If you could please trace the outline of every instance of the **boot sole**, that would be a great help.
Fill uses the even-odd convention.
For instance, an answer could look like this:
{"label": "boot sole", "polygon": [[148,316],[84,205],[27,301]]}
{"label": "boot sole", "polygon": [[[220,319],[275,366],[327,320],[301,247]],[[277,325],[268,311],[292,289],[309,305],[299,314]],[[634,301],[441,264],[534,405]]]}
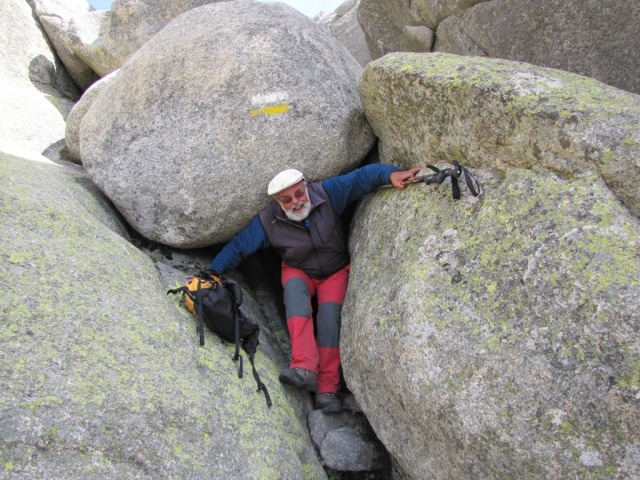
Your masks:
{"label": "boot sole", "polygon": [[313,392],[316,392],[317,388],[317,384],[315,385],[312,384],[310,385],[305,382],[284,374],[281,374],[279,377],[280,382],[292,386],[305,390]]}

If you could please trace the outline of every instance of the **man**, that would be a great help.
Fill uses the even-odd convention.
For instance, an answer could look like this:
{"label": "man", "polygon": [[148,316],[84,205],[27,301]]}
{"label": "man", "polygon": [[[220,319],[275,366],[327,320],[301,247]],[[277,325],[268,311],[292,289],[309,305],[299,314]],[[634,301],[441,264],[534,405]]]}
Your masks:
{"label": "man", "polygon": [[[301,172],[294,169],[285,170],[274,177],[268,185],[268,193],[275,201],[259,213],[246,228],[234,237],[215,258],[208,268],[222,275],[233,269],[246,257],[261,248],[272,246],[282,259],[282,281],[287,322],[291,344],[291,365],[281,371],[279,378],[283,383],[316,393],[315,406],[327,413],[342,412],[342,404],[338,396],[340,359],[339,344],[342,306],[347,286],[350,262],[340,217],[351,202],[361,198],[378,187],[390,184],[401,190],[423,167],[402,171],[393,166],[374,164],[319,182],[307,184]],[[312,312],[311,299],[315,294],[318,304],[315,336]]]}

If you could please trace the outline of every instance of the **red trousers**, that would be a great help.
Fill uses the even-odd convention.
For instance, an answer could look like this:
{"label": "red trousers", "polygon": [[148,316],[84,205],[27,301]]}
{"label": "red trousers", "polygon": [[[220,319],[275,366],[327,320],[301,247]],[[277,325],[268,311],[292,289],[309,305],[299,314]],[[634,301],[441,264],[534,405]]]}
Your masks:
{"label": "red trousers", "polygon": [[[339,375],[340,361],[339,345],[342,307],[347,287],[350,266],[349,265],[323,280],[312,279],[301,270],[282,263],[282,284],[284,288],[284,299],[287,321],[291,344],[291,357],[290,368],[300,367],[317,373],[318,393],[337,393],[340,381]],[[316,317],[315,336],[311,299],[315,294],[317,298],[318,308]]]}

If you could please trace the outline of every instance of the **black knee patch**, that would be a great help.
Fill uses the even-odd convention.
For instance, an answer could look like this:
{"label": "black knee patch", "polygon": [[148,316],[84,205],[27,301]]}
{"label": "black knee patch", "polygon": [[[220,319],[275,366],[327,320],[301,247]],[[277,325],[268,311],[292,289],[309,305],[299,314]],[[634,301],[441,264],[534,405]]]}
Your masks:
{"label": "black knee patch", "polygon": [[287,319],[294,317],[310,317],[312,314],[309,289],[306,282],[301,278],[294,277],[290,279],[285,283],[284,290],[284,299],[286,310],[286,315]]}
{"label": "black knee patch", "polygon": [[324,302],[318,306],[317,323],[317,346],[338,348],[339,344],[341,321],[341,313],[342,305],[334,302]]}

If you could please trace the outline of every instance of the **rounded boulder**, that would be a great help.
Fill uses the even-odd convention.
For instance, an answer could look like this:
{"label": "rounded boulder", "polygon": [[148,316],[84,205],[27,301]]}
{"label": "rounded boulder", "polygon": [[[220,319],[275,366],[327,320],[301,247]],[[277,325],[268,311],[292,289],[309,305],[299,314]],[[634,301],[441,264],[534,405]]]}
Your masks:
{"label": "rounded boulder", "polygon": [[268,201],[267,183],[279,171],[294,167],[302,171],[309,180],[325,178],[357,166],[376,141],[362,108],[356,88],[362,67],[334,37],[295,10],[282,4],[241,1],[206,5],[181,14],[144,45],[122,67],[117,77],[99,94],[84,117],[80,129],[81,158],[90,176],[137,231],[150,240],[180,248],[195,248],[227,241],[248,223]]}

